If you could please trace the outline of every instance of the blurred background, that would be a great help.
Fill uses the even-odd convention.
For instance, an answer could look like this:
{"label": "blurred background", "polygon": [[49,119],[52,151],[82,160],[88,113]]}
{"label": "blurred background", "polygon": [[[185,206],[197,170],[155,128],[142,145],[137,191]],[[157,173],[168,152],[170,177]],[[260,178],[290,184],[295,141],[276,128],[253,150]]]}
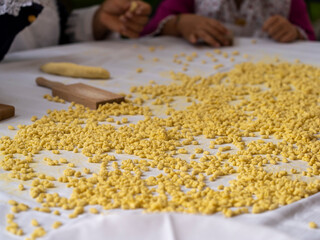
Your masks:
{"label": "blurred background", "polygon": [[317,37],[318,41],[320,41],[320,0],[305,0],[307,4],[308,9],[310,18],[313,24],[314,29]]}
{"label": "blurred background", "polygon": [[[310,18],[313,24],[314,28],[318,41],[320,41],[320,0],[305,0],[309,13]],[[64,0],[65,4],[68,6],[69,10],[86,7],[102,3],[105,0]],[[162,0],[144,0],[144,1],[149,3],[152,5],[153,9],[153,13],[154,13],[158,5]]]}

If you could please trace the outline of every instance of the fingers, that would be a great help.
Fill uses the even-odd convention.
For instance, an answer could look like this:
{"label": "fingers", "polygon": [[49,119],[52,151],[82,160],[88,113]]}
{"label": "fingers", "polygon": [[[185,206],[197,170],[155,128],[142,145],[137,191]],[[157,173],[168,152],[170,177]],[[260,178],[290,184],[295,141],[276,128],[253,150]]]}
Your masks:
{"label": "fingers", "polygon": [[267,31],[269,35],[269,36],[274,37],[278,34],[280,33],[278,32],[283,32],[283,30],[284,30],[286,26],[285,22],[281,21],[282,20],[278,20],[274,22],[274,25],[269,27]]}
{"label": "fingers", "polygon": [[196,34],[191,34],[188,40],[189,40],[190,43],[195,44],[197,41],[198,40]]}
{"label": "fingers", "polygon": [[209,25],[213,28],[215,28],[219,33],[224,35],[228,33],[229,32],[227,28],[225,28],[225,26],[219,22],[213,19],[208,19],[208,23],[207,21],[208,25]]}
{"label": "fingers", "polygon": [[290,42],[294,41],[297,37],[297,33],[296,29],[288,20],[283,17],[279,16],[273,16],[266,21],[263,27],[263,30],[267,32],[270,37],[276,41],[281,42]]}
{"label": "fingers", "polygon": [[152,10],[151,6],[147,3],[140,1],[136,1],[134,2],[138,5],[137,6],[133,11],[129,8],[124,14],[127,18],[131,18],[135,16],[148,16],[150,15]]}
{"label": "fingers", "polygon": [[120,34],[126,37],[131,38],[137,38],[139,37],[139,33],[127,28],[124,28],[124,29],[120,31]]}
{"label": "fingers", "polygon": [[125,28],[135,32],[139,34],[143,29],[144,27],[144,25],[137,24],[133,22],[127,22],[123,24],[125,25],[124,26]]}
{"label": "fingers", "polygon": [[267,21],[266,20],[263,26],[263,31],[268,31],[269,28],[278,20],[279,16],[274,16],[270,17]]}
{"label": "fingers", "polygon": [[191,35],[188,40],[192,43],[193,43],[197,42],[196,38],[200,38],[207,43],[212,46],[217,47],[224,45],[228,45],[230,44],[230,40],[227,35],[229,34],[229,32],[222,24],[217,21],[213,19],[207,19],[207,18],[203,20],[205,21],[199,22],[201,23],[197,25],[197,29],[193,32],[195,33]]}
{"label": "fingers", "polygon": [[137,7],[132,11],[128,10],[119,18],[122,23],[123,23],[124,27],[124,28],[121,33],[126,36],[130,38],[137,38],[142,31],[144,27],[148,22],[149,18],[147,17],[150,15],[151,11],[151,6],[148,4],[144,2],[140,1],[136,1],[137,5]]}
{"label": "fingers", "polygon": [[139,1],[134,1],[136,5],[135,8],[130,10],[131,5],[133,1],[129,0],[106,0],[102,5],[99,13],[99,17],[101,24],[111,31],[115,31],[127,37],[132,38],[137,38],[145,25],[146,25],[148,21],[148,17],[151,12],[151,6],[145,2]]}
{"label": "fingers", "polygon": [[204,28],[206,31],[207,32],[223,46],[229,45],[230,40],[228,38],[227,34],[221,34],[221,32],[217,29],[213,27],[209,26],[211,25],[208,25],[204,26]]}
{"label": "fingers", "polygon": [[179,34],[181,35],[191,43],[195,44],[198,40],[202,40],[208,44],[214,47],[218,47],[232,44],[232,34],[219,22],[213,19],[197,15],[191,14],[182,14],[179,23],[177,27],[176,27]]}
{"label": "fingers", "polygon": [[202,39],[208,44],[214,47],[220,47],[221,45],[211,34],[205,31],[199,31],[199,37]]}
{"label": "fingers", "polygon": [[123,15],[121,16],[120,17],[120,21],[124,22],[122,23],[132,22],[139,25],[146,25],[148,23],[149,19],[147,16],[137,16],[131,17],[129,18],[124,15]]}
{"label": "fingers", "polygon": [[283,37],[288,35],[290,33],[285,29],[280,29],[280,30],[272,35],[272,38],[277,41],[280,41]]}
{"label": "fingers", "polygon": [[294,41],[296,38],[296,34],[294,32],[290,32],[286,34],[281,37],[278,41],[284,43],[288,43]]}
{"label": "fingers", "polygon": [[225,32],[223,28],[225,27],[221,28],[221,24],[219,27],[215,27],[218,26],[217,21],[213,26],[212,21],[209,25],[208,21],[204,22],[198,26],[196,31],[188,37],[189,42],[193,43],[194,44],[200,39],[207,43],[208,44],[214,47],[218,47],[231,44],[230,43],[230,38],[229,40],[228,35],[229,31]]}
{"label": "fingers", "polygon": [[[144,16],[130,15],[129,14],[129,18],[127,14],[120,16],[120,20],[123,24],[125,29],[128,30],[130,30],[130,32],[135,32],[134,37],[135,37],[137,33],[139,35],[142,31],[144,27],[148,22],[149,20],[148,16]],[[133,36],[131,33],[130,36]]]}
{"label": "fingers", "polygon": [[192,39],[188,40],[193,44],[197,42],[197,40],[201,39],[208,44],[214,47],[218,47],[221,46],[219,42],[209,33],[203,29],[199,29],[193,36],[192,34]]}
{"label": "fingers", "polygon": [[151,5],[145,2],[141,1],[137,1],[138,6],[137,7],[135,11],[133,12],[137,15],[145,16],[149,16],[151,14],[152,10]]}
{"label": "fingers", "polygon": [[106,14],[101,16],[101,21],[106,27],[108,29],[112,31],[117,32],[126,37],[131,38],[138,38],[141,31],[142,31],[143,27],[144,26],[138,25],[136,25],[132,23],[125,25],[121,22],[117,16],[114,16]]}
{"label": "fingers", "polygon": [[212,38],[214,38],[217,43],[218,41],[220,46],[224,46],[231,45],[232,39],[230,32],[220,23],[218,21],[211,19],[209,19],[209,21],[204,23],[202,26],[202,27],[206,32],[210,34]]}
{"label": "fingers", "polygon": [[124,13],[128,10],[130,6],[130,2],[127,0],[105,0],[101,7],[102,7],[103,11],[107,12],[105,13],[116,15]]}
{"label": "fingers", "polygon": [[107,14],[102,13],[99,17],[100,22],[103,26],[112,31],[119,32],[123,29],[123,24],[119,21],[117,16],[115,16]]}

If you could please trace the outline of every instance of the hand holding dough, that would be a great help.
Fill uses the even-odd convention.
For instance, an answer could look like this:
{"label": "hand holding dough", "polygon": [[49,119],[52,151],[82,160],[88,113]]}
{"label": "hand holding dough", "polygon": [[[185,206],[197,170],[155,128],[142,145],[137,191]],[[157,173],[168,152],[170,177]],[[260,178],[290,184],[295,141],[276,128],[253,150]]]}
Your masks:
{"label": "hand holding dough", "polygon": [[45,64],[40,68],[43,72],[51,74],[77,78],[98,79],[108,79],[110,78],[110,74],[106,69],[99,67],[94,67],[79,65],[73,63],[63,62],[51,62],[53,63],[49,63]]}

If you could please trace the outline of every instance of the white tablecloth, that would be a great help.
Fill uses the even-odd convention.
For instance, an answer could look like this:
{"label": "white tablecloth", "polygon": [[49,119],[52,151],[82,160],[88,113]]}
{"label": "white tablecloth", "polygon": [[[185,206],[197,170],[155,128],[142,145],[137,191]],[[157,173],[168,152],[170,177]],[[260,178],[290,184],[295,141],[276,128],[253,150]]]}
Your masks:
{"label": "white tablecloth", "polygon": [[[234,64],[244,61],[243,54],[248,54],[250,60],[257,60],[272,61],[277,57],[282,60],[293,61],[299,58],[302,62],[320,66],[320,43],[300,42],[292,44],[279,44],[266,40],[258,40],[256,44],[252,44],[250,39],[237,39],[234,47],[222,49],[229,53],[238,50],[241,55],[235,58],[235,62],[222,58],[218,61],[225,66],[218,70],[213,70],[214,63],[211,63],[205,53],[213,50],[207,46],[193,47],[181,39],[166,38],[130,40],[88,43],[42,49],[11,54],[7,56],[4,62],[0,63],[0,103],[14,105],[16,109],[16,117],[0,122],[0,136],[14,136],[15,131],[8,131],[7,125],[30,124],[31,116],[36,115],[40,117],[46,114],[46,109],[66,109],[68,105],[45,101],[42,96],[50,92],[50,90],[36,86],[35,77],[42,76],[66,83],[73,83],[80,82],[119,93],[128,93],[131,86],[147,84],[151,80],[160,83],[169,83],[168,74],[170,70],[181,71],[182,65],[172,64],[173,54],[198,52],[199,57],[190,64],[188,74],[198,74],[207,75],[212,74],[216,71],[224,71],[230,69]],[[224,218],[221,213],[208,216],[167,213],[155,214],[146,214],[139,210],[132,211],[116,210],[106,212],[101,215],[95,215],[85,214],[75,219],[68,219],[67,214],[63,214],[59,217],[49,214],[30,211],[24,212],[17,215],[17,221],[27,234],[32,233],[31,219],[36,218],[48,232],[44,239],[56,240],[83,239],[130,239],[177,240],[200,239],[278,239],[302,239],[315,240],[320,239],[320,229],[313,230],[307,226],[310,221],[320,222],[320,193],[310,197],[272,211],[256,215],[247,214],[228,219]],[[50,61],[59,61],[79,63],[84,65],[101,66],[111,70],[112,80],[89,80],[65,78],[57,76],[50,76],[39,71],[39,65]],[[37,205],[31,200],[27,192],[20,192],[16,190],[19,182],[10,180],[5,171],[0,170],[0,240],[21,239],[6,232],[5,227],[5,215],[10,212],[10,206],[6,203],[11,198],[27,204],[33,207]],[[58,220],[63,221],[63,226],[57,230],[50,230],[51,223]],[[140,74],[135,73],[138,66],[145,70]],[[138,59],[139,54],[145,57],[144,62]],[[200,60],[207,60],[208,64],[202,64]],[[159,58],[159,62],[152,61],[155,57]],[[155,51],[150,51],[149,47],[155,47]],[[81,166],[81,155],[77,162]]]}

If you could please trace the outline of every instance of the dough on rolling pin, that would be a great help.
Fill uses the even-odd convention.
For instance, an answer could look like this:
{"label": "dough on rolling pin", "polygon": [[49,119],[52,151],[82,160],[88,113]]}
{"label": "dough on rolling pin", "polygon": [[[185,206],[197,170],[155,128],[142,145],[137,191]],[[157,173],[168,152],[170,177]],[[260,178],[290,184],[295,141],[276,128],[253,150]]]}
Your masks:
{"label": "dough on rolling pin", "polygon": [[136,1],[132,1],[134,2],[131,2],[130,9],[129,11],[131,12],[135,11],[138,6],[138,3]]}
{"label": "dough on rolling pin", "polygon": [[98,79],[108,79],[110,78],[110,74],[106,69],[99,67],[97,67],[85,66],[72,63],[64,62],[51,62],[53,63],[49,63],[42,65],[40,69],[44,72],[47,73],[51,74],[77,78]]}

